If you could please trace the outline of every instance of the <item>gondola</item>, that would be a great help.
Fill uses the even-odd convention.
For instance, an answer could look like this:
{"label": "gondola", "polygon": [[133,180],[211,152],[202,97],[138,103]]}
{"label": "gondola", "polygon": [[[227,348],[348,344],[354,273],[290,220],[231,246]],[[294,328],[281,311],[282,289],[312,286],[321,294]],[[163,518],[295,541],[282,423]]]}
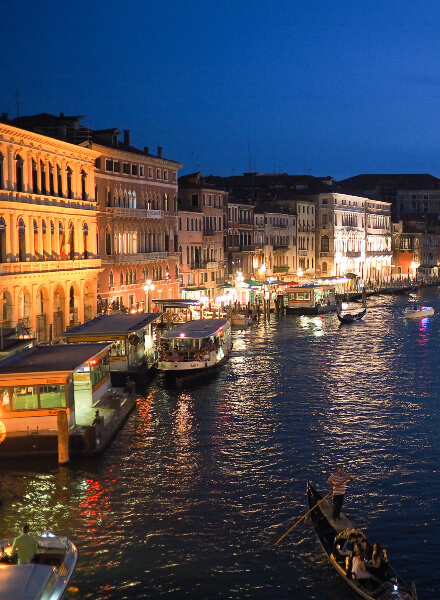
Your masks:
{"label": "gondola", "polygon": [[365,316],[367,309],[365,306],[360,312],[356,313],[349,312],[345,313],[341,313],[338,309],[337,314],[337,316],[340,322],[343,323],[352,323],[356,321],[360,320]]}
{"label": "gondola", "polygon": [[321,545],[332,565],[345,582],[358,597],[368,600],[417,600],[415,590],[408,587],[387,562],[386,578],[379,583],[370,579],[362,580],[357,580],[351,577],[350,564],[347,571],[346,557],[336,557],[336,545],[343,544],[349,533],[357,530],[341,512],[340,518],[336,522],[332,517],[332,502],[323,498],[321,494],[314,489],[312,483],[308,480],[307,487],[307,492],[309,509],[313,509],[310,513],[310,518]]}

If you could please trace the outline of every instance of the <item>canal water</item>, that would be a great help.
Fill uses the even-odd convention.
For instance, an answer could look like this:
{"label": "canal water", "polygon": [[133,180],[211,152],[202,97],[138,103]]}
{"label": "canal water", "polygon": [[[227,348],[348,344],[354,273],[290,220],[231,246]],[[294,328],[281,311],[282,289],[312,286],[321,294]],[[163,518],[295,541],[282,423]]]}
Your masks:
{"label": "canal water", "polygon": [[[279,316],[235,334],[231,358],[215,376],[189,385],[167,386],[158,378],[139,397],[137,408],[104,456],[59,468],[54,462],[1,464],[3,505],[0,509],[0,527],[4,536],[14,536],[25,521],[37,532],[47,527],[66,534],[78,544],[80,558],[66,598],[112,600],[135,599],[240,599],[282,600],[293,599],[348,600],[352,596],[327,563],[309,523],[302,522],[278,545],[274,544],[306,511],[306,479],[327,492],[326,480],[339,461],[357,478],[348,487],[344,509],[348,517],[373,540],[385,544],[390,561],[408,583],[416,582],[419,600],[440,599],[440,534],[439,517],[440,477],[439,402],[440,290],[428,287],[413,296],[371,297],[366,317],[356,324],[340,325],[336,316]],[[438,315],[428,320],[409,322],[399,316],[411,299],[435,306]]]}

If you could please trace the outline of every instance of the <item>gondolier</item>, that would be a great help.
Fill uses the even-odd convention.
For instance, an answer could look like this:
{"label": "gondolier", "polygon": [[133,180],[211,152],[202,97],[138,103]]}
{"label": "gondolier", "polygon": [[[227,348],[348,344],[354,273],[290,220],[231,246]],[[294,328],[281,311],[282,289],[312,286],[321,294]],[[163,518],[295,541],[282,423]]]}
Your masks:
{"label": "gondolier", "polygon": [[333,519],[339,519],[344,499],[346,488],[346,482],[354,480],[353,476],[346,473],[342,464],[337,465],[337,471],[330,476],[327,482],[333,489],[333,494],[332,498],[333,502]]}

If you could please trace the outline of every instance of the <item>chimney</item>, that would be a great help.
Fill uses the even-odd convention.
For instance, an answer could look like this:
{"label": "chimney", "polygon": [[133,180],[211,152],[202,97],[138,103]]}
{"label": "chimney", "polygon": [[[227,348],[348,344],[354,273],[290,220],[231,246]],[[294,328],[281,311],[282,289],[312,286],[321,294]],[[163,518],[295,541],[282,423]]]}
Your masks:
{"label": "chimney", "polygon": [[157,156],[160,158],[162,158],[162,146],[158,146],[157,151]]}
{"label": "chimney", "polygon": [[149,154],[149,148],[148,146],[144,146],[144,152],[147,154]]}
{"label": "chimney", "polygon": [[124,130],[124,144],[129,145],[130,145],[130,130]]}

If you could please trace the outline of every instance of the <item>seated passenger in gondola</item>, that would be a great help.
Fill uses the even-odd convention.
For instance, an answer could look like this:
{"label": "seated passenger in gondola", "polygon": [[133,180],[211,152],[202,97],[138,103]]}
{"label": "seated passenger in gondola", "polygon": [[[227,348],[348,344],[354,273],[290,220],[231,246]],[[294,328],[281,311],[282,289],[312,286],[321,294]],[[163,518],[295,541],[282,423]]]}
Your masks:
{"label": "seated passenger in gondola", "polygon": [[342,545],[341,538],[337,538],[335,545],[335,551],[334,553],[335,555],[337,561],[339,557],[344,560],[347,556],[351,557],[353,553],[353,547],[356,542],[356,533],[352,531]]}
{"label": "seated passenger in gondola", "polygon": [[382,580],[386,579],[388,571],[388,566],[380,543],[376,542],[373,546],[373,549],[371,559],[366,563],[366,567],[369,572],[377,577]]}
{"label": "seated passenger in gondola", "polygon": [[371,546],[368,542],[364,535],[360,532],[358,532],[356,538],[357,543],[360,545],[363,555],[365,560],[369,560],[371,556],[372,551]]}
{"label": "seated passenger in gondola", "polygon": [[354,547],[354,554],[352,564],[352,574],[354,579],[361,582],[365,580],[371,579],[374,581],[378,582],[381,580],[367,570],[362,548],[357,542]]}

